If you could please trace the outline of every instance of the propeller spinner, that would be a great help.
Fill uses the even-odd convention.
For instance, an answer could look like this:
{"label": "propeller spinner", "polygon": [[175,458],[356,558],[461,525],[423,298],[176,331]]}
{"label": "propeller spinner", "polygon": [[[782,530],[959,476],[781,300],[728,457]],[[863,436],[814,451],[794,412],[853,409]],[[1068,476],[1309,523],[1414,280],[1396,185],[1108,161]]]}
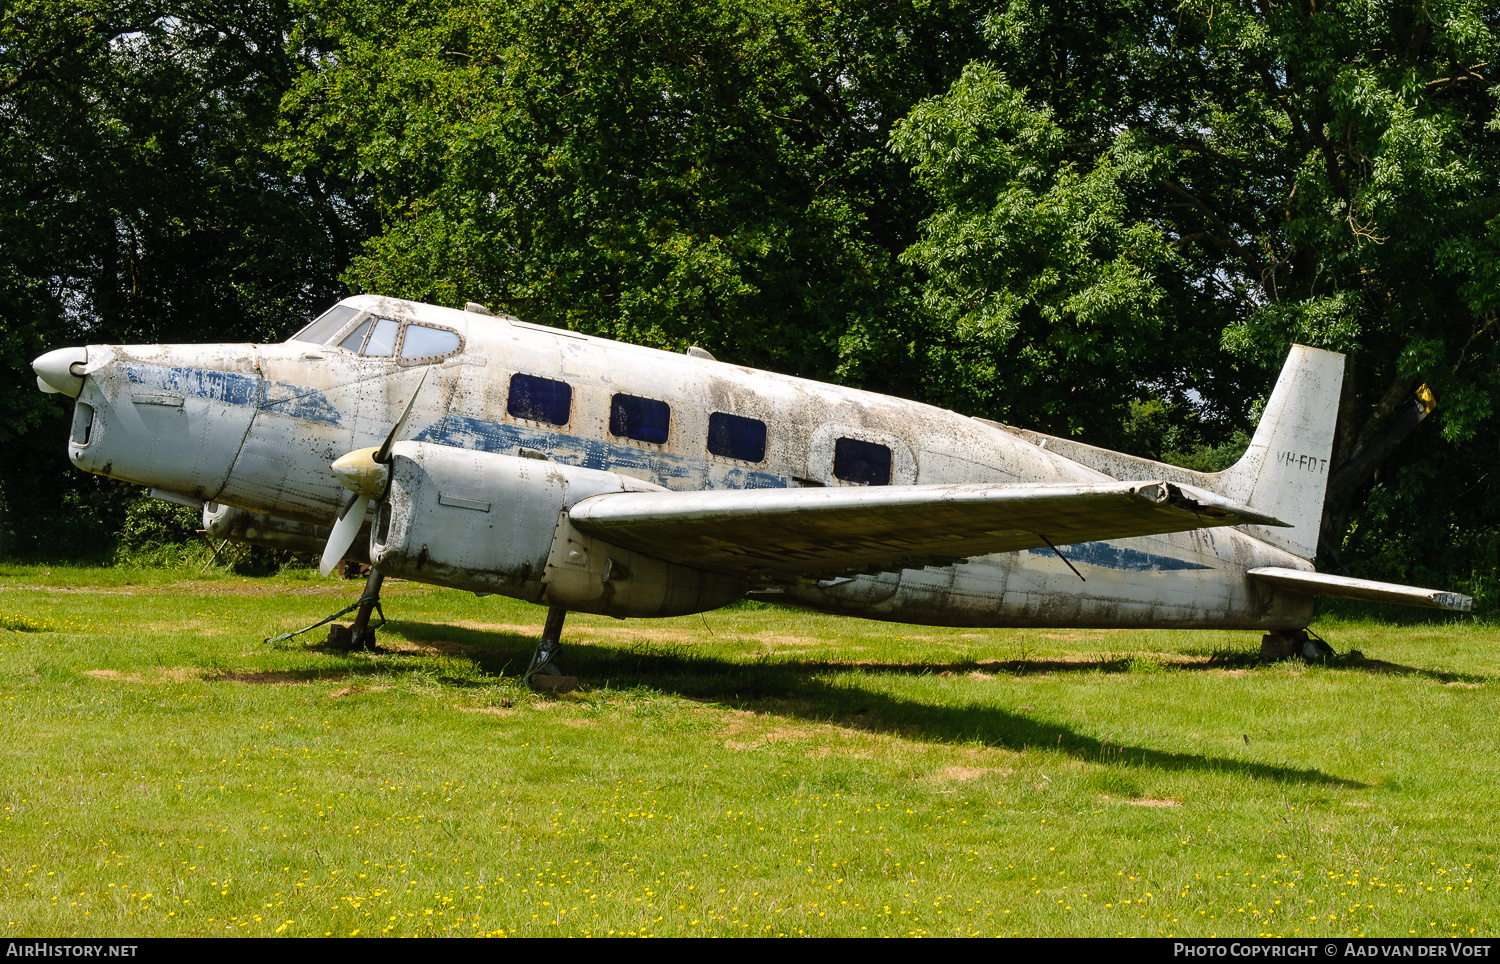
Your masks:
{"label": "propeller spinner", "polygon": [[329,466],[340,482],[354,494],[353,499],[338,518],[321,558],[320,571],[324,576],[328,575],[344,556],[360,531],[371,504],[384,497],[389,483],[389,465],[392,447],[400,436],[430,369],[424,369],[422,376],[389,434],[380,446],[356,450],[341,457]]}

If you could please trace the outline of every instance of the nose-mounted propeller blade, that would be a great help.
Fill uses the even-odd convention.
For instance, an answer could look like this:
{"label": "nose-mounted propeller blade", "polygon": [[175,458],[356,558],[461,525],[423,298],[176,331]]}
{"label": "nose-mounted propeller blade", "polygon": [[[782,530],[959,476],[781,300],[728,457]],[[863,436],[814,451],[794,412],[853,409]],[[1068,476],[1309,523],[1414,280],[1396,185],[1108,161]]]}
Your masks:
{"label": "nose-mounted propeller blade", "polygon": [[328,575],[344,556],[360,531],[371,504],[384,497],[389,479],[388,465],[392,448],[402,432],[430,369],[424,369],[422,376],[393,427],[381,446],[361,449],[346,454],[329,466],[341,483],[355,495],[338,519],[321,558],[320,571],[324,576]]}

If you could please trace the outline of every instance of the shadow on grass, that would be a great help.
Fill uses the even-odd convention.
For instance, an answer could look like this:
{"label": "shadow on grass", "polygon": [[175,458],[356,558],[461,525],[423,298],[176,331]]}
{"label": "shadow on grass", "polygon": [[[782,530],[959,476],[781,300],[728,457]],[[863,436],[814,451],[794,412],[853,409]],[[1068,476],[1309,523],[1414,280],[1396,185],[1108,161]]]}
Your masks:
{"label": "shadow on grass", "polygon": [[1490,682],[1490,677],[1481,674],[1459,673],[1435,670],[1394,663],[1382,660],[1366,658],[1356,653],[1339,656],[1329,662],[1330,667],[1381,675],[1394,675],[1418,677],[1448,684],[1462,684],[1475,685]]}
{"label": "shadow on grass", "polygon": [[[1065,725],[1046,722],[988,704],[945,706],[903,700],[858,683],[861,677],[897,674],[910,675],[965,674],[975,672],[1131,672],[1133,660],[961,662],[931,666],[862,663],[853,664],[775,659],[735,662],[694,654],[689,648],[623,647],[594,642],[586,646],[565,647],[562,657],[564,672],[581,677],[592,686],[625,689],[643,687],[701,702],[711,702],[801,720],[940,743],[975,744],[1021,752],[1033,749],[1060,751],[1089,762],[1118,767],[1153,767],[1169,771],[1214,772],[1265,780],[1354,788],[1367,786],[1315,770],[1195,754],[1165,752],[1142,747],[1111,745]],[[472,660],[483,675],[515,675],[529,662],[536,640],[529,636],[402,621],[399,638],[418,651],[387,650],[367,666],[350,666],[352,675],[401,673],[401,664],[439,652]],[[439,681],[459,686],[483,685],[445,676]],[[1190,663],[1182,669],[1206,667]],[[1210,660],[1209,669],[1223,666]]]}
{"label": "shadow on grass", "polygon": [[[343,669],[349,674],[357,676],[385,675],[403,670],[403,662],[414,668],[417,660],[429,659],[435,655],[458,657],[472,662],[480,675],[489,677],[520,676],[528,666],[537,642],[534,636],[491,630],[477,630],[442,624],[402,621],[398,635],[392,622],[392,629],[376,629],[376,649],[370,654],[383,659],[366,661],[358,652],[351,654],[324,646],[321,641],[313,641],[298,647],[335,656],[351,656],[350,664]],[[470,687],[484,684],[476,679],[444,676],[439,679],[446,684]]]}

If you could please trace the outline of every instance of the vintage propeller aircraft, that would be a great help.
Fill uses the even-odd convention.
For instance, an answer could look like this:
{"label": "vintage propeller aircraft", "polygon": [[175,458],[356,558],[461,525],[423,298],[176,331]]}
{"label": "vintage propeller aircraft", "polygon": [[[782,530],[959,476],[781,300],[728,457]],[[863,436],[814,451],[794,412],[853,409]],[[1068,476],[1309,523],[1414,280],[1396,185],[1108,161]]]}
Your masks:
{"label": "vintage propeller aircraft", "polygon": [[1129,627],[1254,629],[1299,644],[1319,594],[1468,611],[1468,596],[1315,573],[1312,567],[1343,372],[1343,355],[1294,346],[1244,458],[1223,473],[1203,474],[912,402],[718,362],[700,348],[674,354],[527,323],[471,304],[463,311],[362,294],[342,301],[283,344],[92,346],[54,350],[34,361],[40,389],[76,398],[68,455],[77,468],[146,486],[160,499],[201,507],[212,534],[283,548],[322,548],[324,573],[349,554],[375,566],[363,616],[383,574],[482,593],[502,593],[550,607],[533,671],[549,671],[566,610],[640,618],[697,613],[750,597],[828,612],[910,623],[973,627]]}

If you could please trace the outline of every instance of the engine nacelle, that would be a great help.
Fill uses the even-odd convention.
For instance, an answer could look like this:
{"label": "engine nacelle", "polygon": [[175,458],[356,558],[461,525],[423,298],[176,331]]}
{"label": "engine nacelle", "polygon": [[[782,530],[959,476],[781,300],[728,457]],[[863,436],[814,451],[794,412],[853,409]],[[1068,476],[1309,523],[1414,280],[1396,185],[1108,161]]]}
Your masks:
{"label": "engine nacelle", "polygon": [[376,511],[370,539],[370,560],[384,574],[477,592],[496,593],[578,611],[625,617],[651,617],[681,615],[718,608],[741,597],[748,586],[741,580],[678,565],[594,539],[572,527],[567,510],[582,499],[613,492],[660,491],[658,486],[613,473],[586,469],[541,459],[495,454],[418,442],[403,442],[393,445],[388,494]]}
{"label": "engine nacelle", "polygon": [[[226,539],[274,549],[314,555],[321,554],[331,534],[331,527],[319,526],[243,509],[210,502],[203,507],[203,525],[212,539]],[[356,539],[347,554],[350,558],[367,563],[366,551],[367,541]]]}

